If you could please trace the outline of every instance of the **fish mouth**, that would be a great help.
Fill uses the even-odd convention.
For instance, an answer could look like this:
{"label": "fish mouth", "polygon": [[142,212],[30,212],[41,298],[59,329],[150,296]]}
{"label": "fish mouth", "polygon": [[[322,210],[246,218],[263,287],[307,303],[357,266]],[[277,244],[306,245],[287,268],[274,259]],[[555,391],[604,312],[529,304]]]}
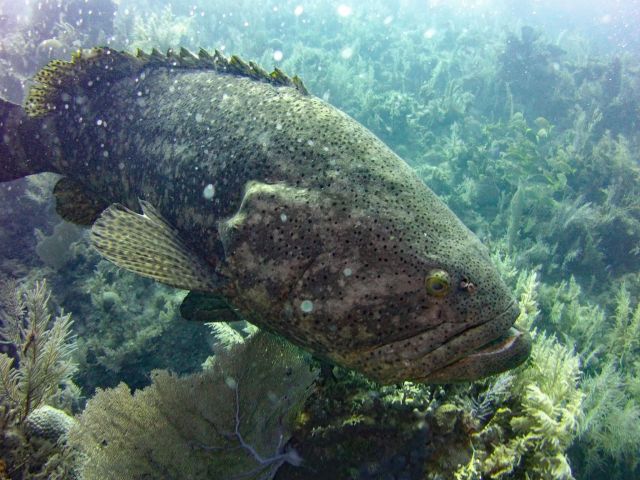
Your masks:
{"label": "fish mouth", "polygon": [[[504,311],[487,321],[464,328],[464,326],[453,335],[447,335],[443,342],[434,343],[434,337],[445,334],[446,330],[437,331],[430,329],[403,340],[396,340],[367,351],[351,351],[349,356],[340,357],[344,364],[363,371],[371,378],[383,384],[392,384],[408,380],[425,383],[450,383],[474,381],[509,370],[519,365],[527,359],[531,350],[531,338],[527,332],[513,326],[520,313],[519,305],[512,300]],[[451,323],[444,328],[451,328]]]}
{"label": "fish mouth", "polygon": [[504,312],[490,321],[468,329],[451,339],[430,355],[437,354],[440,348],[447,347],[448,352],[457,351],[462,354],[453,361],[431,371],[419,380],[431,383],[449,383],[473,381],[512,369],[524,362],[529,356],[531,349],[531,337],[527,332],[512,325],[519,314],[519,306],[513,301]]}

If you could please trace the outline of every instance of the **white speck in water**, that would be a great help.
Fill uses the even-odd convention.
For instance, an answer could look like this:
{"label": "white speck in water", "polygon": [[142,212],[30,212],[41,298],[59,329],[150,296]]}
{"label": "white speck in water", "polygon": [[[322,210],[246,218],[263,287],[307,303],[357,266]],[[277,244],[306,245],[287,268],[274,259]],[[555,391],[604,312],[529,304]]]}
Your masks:
{"label": "white speck in water", "polygon": [[353,54],[353,49],[350,47],[346,47],[340,52],[340,56],[344,59],[347,60],[351,58]]}
{"label": "white speck in water", "polygon": [[282,222],[286,222],[287,220],[287,215],[284,213],[283,212],[280,216],[280,218]]}
{"label": "white speck in water", "polygon": [[294,15],[297,16],[301,16],[304,11],[304,9],[302,5],[299,5],[295,7],[294,11]]}
{"label": "white speck in water", "polygon": [[352,269],[348,267],[343,270],[343,275],[346,277],[348,277],[352,275]]}
{"label": "white speck in water", "polygon": [[348,5],[342,4],[338,6],[337,11],[338,15],[342,17],[348,17],[352,12],[352,8]]}
{"label": "white speck in water", "polygon": [[210,200],[212,199],[215,193],[215,190],[213,185],[212,184],[208,184],[204,189],[203,191],[203,195],[205,199]]}
{"label": "white speck in water", "polygon": [[198,123],[202,122],[203,118],[203,115],[200,113],[196,113],[195,115],[195,119]]}
{"label": "white speck in water", "polygon": [[103,122],[101,119],[98,119],[96,122],[97,125],[100,126],[104,123]]}
{"label": "white speck in water", "polygon": [[308,146],[312,146],[314,145],[314,141],[312,140],[308,140],[307,143]]}
{"label": "white speck in water", "polygon": [[225,383],[230,389],[234,390],[237,388],[237,384],[236,380],[232,377],[226,377],[225,379]]}
{"label": "white speck in water", "polygon": [[175,91],[175,85],[174,87],[173,85],[169,87],[169,91],[170,93],[174,93]]}
{"label": "white speck in water", "polygon": [[273,59],[278,62],[282,60],[283,58],[283,52],[279,50],[275,50],[273,54]]}
{"label": "white speck in water", "polygon": [[283,126],[279,121],[276,125],[276,130],[282,130]]}
{"label": "white speck in water", "polygon": [[121,171],[122,170],[125,168],[125,164],[123,162],[119,162],[118,167]]}
{"label": "white speck in water", "polygon": [[311,313],[313,310],[314,306],[312,301],[308,300],[305,300],[301,302],[300,306],[301,310],[305,313]]}
{"label": "white speck in water", "polygon": [[105,149],[102,153],[103,157],[108,158],[109,156],[109,152],[106,150]]}
{"label": "white speck in water", "polygon": [[434,37],[436,35],[436,31],[434,28],[430,28],[426,30],[423,35],[426,39],[430,39]]}
{"label": "white speck in water", "polygon": [[388,16],[383,20],[383,24],[386,25],[390,25],[393,20],[393,16]]}

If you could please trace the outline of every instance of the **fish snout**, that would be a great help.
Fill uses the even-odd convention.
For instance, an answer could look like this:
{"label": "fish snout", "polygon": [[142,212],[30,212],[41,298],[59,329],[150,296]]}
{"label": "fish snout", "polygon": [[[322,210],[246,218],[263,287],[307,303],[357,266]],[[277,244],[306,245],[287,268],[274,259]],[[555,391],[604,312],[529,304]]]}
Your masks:
{"label": "fish snout", "polygon": [[519,314],[520,310],[516,302],[512,302],[510,306],[501,315],[490,321],[468,330],[453,340],[459,342],[463,339],[482,344],[478,347],[469,350],[462,357],[426,375],[422,381],[433,383],[449,383],[469,381],[474,381],[488,376],[498,374],[516,367],[522,363],[529,357],[531,350],[531,338],[529,333],[513,325]]}

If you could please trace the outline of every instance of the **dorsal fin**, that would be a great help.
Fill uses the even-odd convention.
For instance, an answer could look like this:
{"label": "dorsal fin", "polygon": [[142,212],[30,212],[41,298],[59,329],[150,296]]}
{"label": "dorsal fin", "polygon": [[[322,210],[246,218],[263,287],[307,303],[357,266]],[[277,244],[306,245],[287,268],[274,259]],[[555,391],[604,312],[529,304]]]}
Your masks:
{"label": "dorsal fin", "polygon": [[254,63],[246,62],[235,55],[228,58],[216,50],[213,55],[202,49],[196,55],[183,48],[176,50],[169,49],[165,55],[154,49],[149,53],[138,50],[136,55],[104,47],[89,49],[82,49],[75,52],[70,61],[54,60],[39,71],[34,78],[35,85],[31,87],[25,103],[25,110],[30,117],[40,117],[58,109],[71,98],[78,88],[85,89],[101,83],[106,84],[128,76],[134,76],[148,68],[160,68],[210,70],[220,73],[245,77],[278,86],[289,86],[296,89],[303,94],[308,95],[308,91],[297,76],[289,77],[277,68],[269,73]]}

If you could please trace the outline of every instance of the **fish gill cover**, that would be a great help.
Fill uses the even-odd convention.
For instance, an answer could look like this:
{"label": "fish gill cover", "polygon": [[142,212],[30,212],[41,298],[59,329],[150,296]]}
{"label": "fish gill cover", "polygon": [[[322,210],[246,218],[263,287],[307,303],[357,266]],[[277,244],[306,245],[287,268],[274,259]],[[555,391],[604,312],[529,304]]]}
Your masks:
{"label": "fish gill cover", "polygon": [[[51,310],[61,304],[72,316],[75,342],[53,371],[70,372],[68,353],[74,351],[75,383],[49,384],[43,403],[71,413],[85,410],[72,441],[54,447],[40,432],[64,431],[69,420],[46,409],[22,420],[26,399],[15,388],[39,373],[18,360],[23,352],[44,351],[27,329],[20,339],[3,332],[4,344],[2,474],[7,478],[95,478],[79,463],[78,448],[87,447],[94,472],[119,472],[135,460],[146,475],[192,462],[193,478],[225,478],[219,471],[203,472],[223,447],[206,425],[221,425],[230,444],[221,459],[237,451],[235,476],[261,478],[634,478],[638,477],[640,313],[639,296],[638,107],[640,102],[638,13],[632,4],[470,1],[450,2],[212,2],[164,3],[121,0],[38,4],[3,3],[0,81],[5,97],[19,104],[35,71],[55,59],[68,60],[74,51],[104,45],[116,51],[218,50],[301,75],[311,92],[350,114],[390,145],[487,245],[501,275],[518,299],[521,327],[534,331],[531,359],[514,371],[470,384],[434,386],[406,383],[381,387],[354,372],[317,366],[324,373],[307,391],[306,359],[272,344],[243,373],[224,367],[248,334],[244,322],[209,333],[201,324],[180,320],[177,313],[185,295],[141,279],[98,258],[81,231],[62,223],[49,206],[54,179],[45,174],[2,185],[1,272],[25,284],[21,294],[14,283],[3,283],[2,325],[46,316],[46,305],[23,302],[35,292],[25,279],[48,277]],[[160,432],[183,415],[193,428],[176,449],[159,447],[174,437],[151,431],[118,456],[110,446],[144,418],[164,418]],[[90,223],[104,205],[87,203],[86,192],[69,183],[57,186],[64,217]],[[191,302],[200,317],[230,319],[237,315],[216,297],[207,303]],[[216,399],[226,398],[225,407],[211,423],[203,381],[213,379]],[[221,191],[202,173],[201,197],[215,205]],[[243,406],[256,394],[271,406],[247,417]],[[109,129],[104,117],[84,118],[100,136]],[[340,271],[345,289],[354,284],[354,270],[347,266]],[[151,369],[167,369],[188,376],[180,378],[161,371],[148,388]],[[180,152],[182,125],[170,134],[176,152]],[[114,405],[111,416],[96,415],[107,401]],[[187,451],[195,455],[176,462],[171,453]],[[316,302],[299,303],[300,310],[317,309]],[[212,349],[220,355],[200,367]],[[110,175],[121,171],[120,162],[112,162]],[[272,417],[286,407],[291,415]]]}

